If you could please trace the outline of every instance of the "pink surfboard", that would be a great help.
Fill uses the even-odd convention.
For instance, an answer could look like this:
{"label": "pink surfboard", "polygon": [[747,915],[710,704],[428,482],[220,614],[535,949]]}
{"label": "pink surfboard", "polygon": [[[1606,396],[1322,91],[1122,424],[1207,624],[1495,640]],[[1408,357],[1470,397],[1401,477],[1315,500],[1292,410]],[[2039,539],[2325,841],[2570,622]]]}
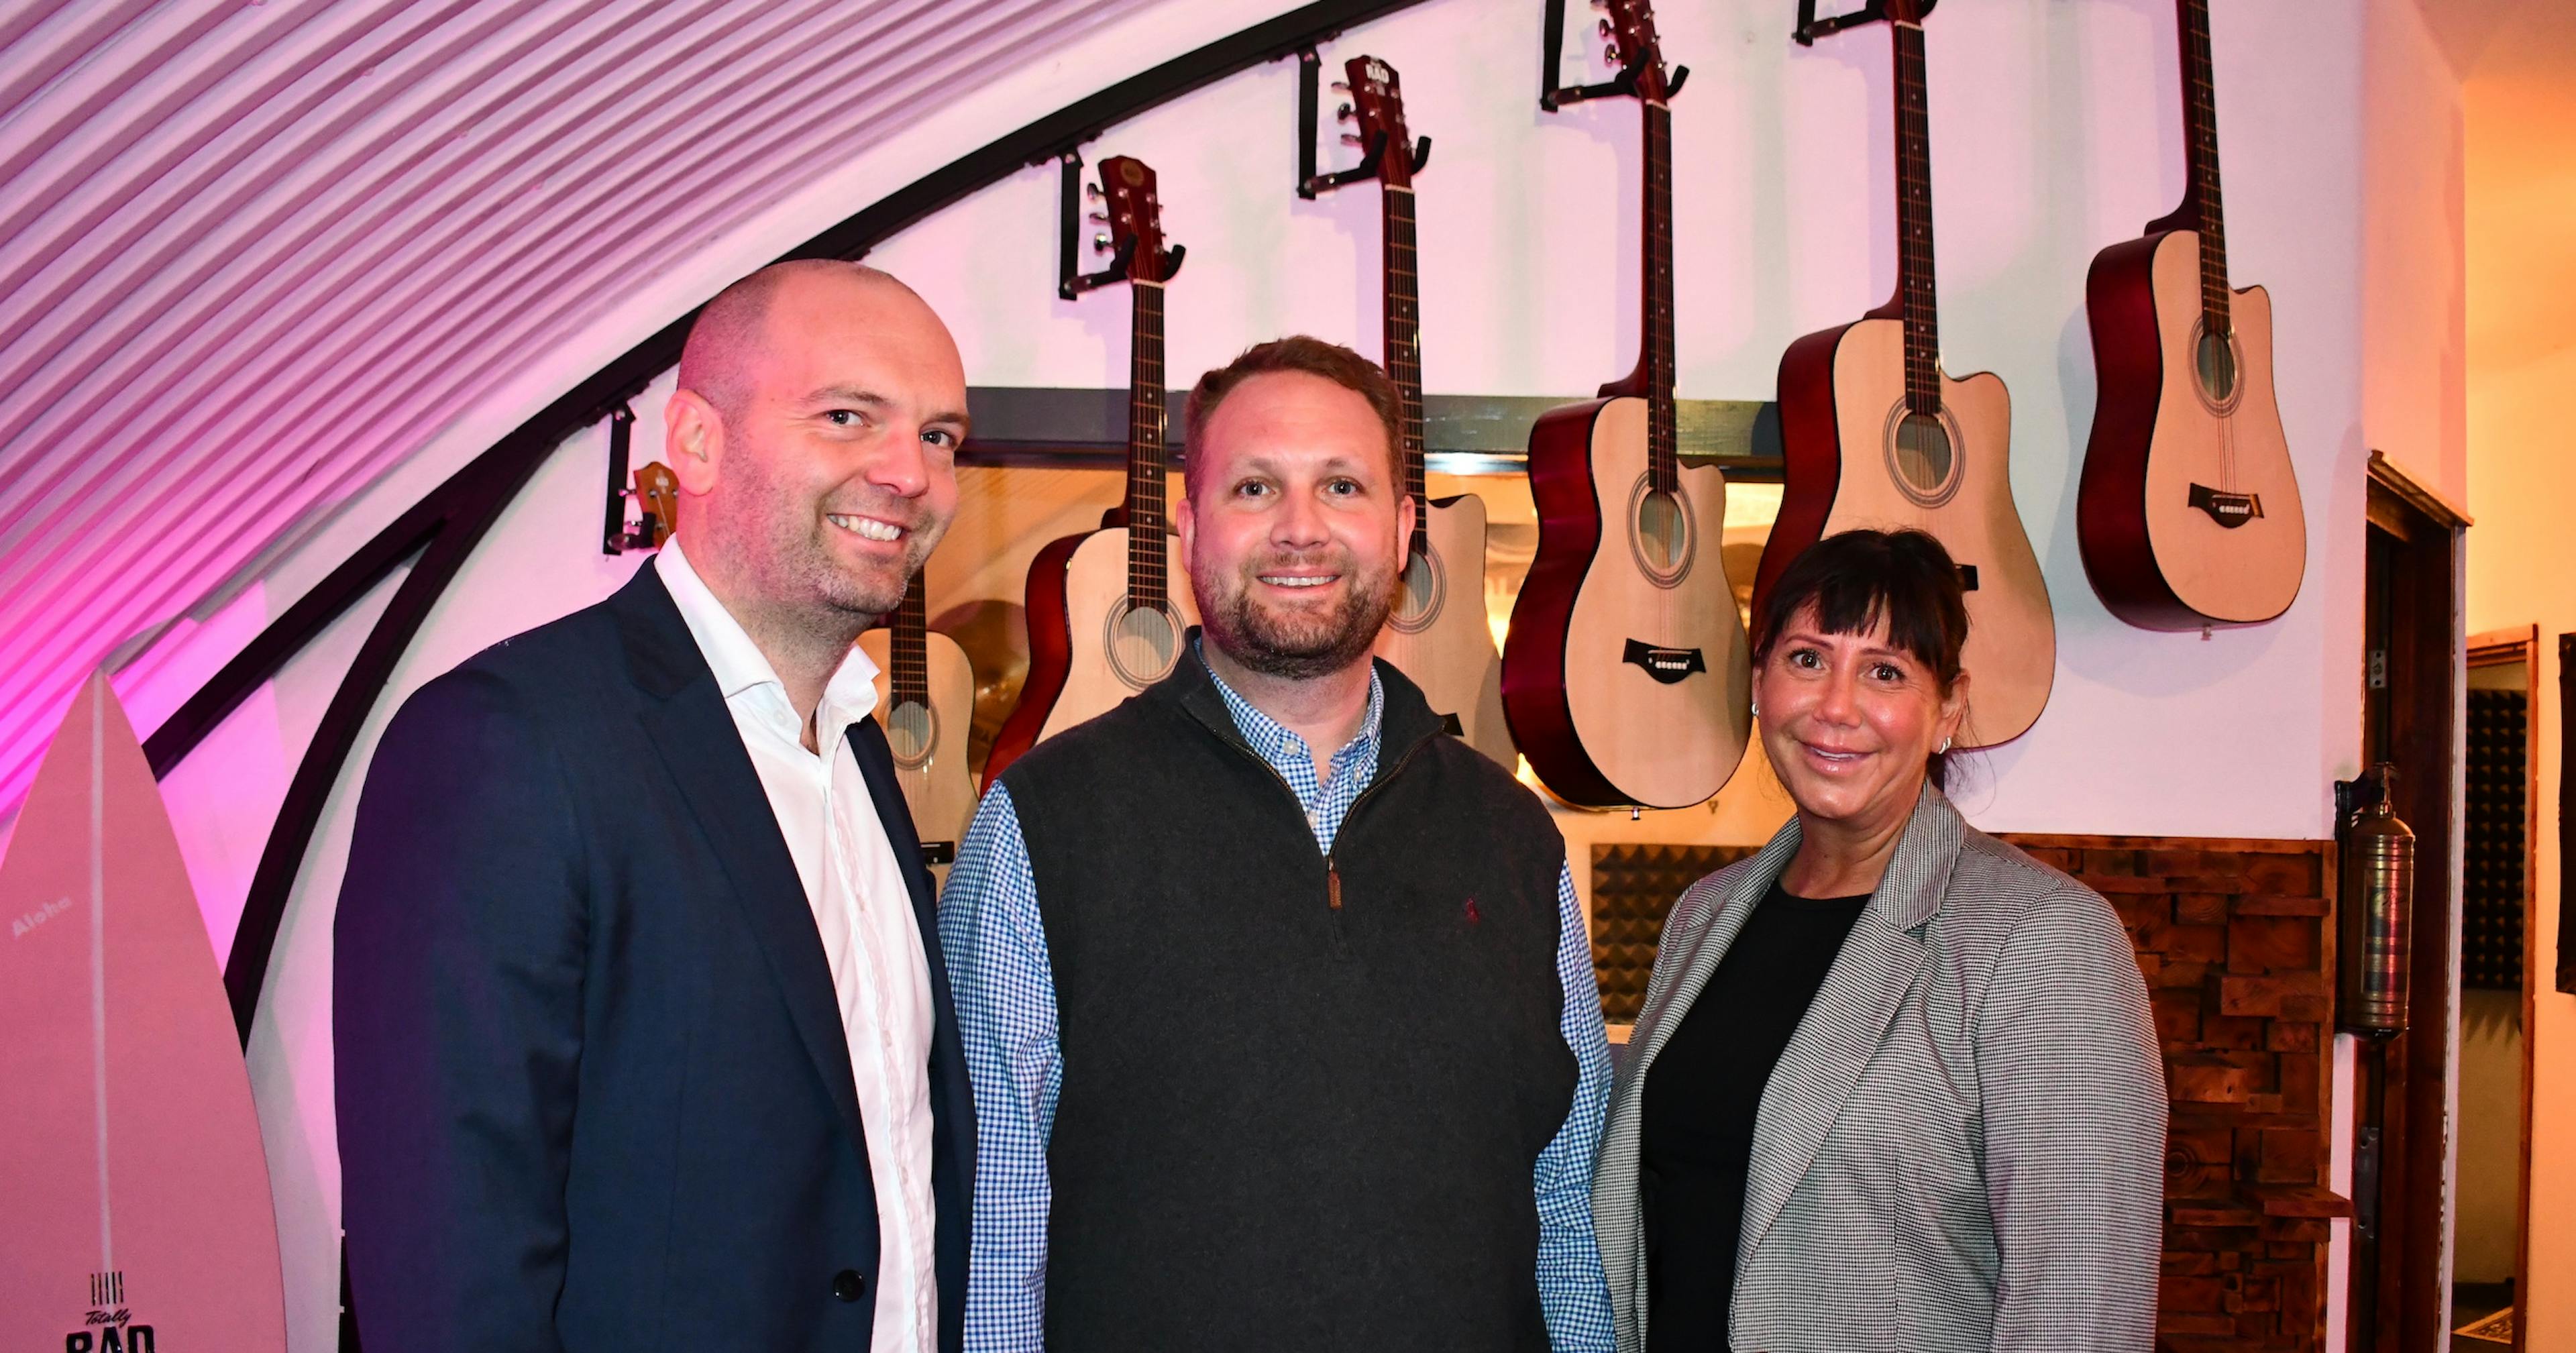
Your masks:
{"label": "pink surfboard", "polygon": [[103,678],[93,676],[56,733],[0,868],[0,1182],[0,1349],[76,1353],[186,1353],[190,1350],[278,1350],[284,1347],[283,1292],[272,1197],[244,1061],[211,946],[155,781],[123,710]]}

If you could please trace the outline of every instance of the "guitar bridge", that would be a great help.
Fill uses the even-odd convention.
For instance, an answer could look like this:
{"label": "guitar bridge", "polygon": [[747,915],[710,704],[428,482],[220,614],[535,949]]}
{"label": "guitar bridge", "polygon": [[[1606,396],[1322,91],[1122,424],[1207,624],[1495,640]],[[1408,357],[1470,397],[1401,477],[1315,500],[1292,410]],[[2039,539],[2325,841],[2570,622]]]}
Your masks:
{"label": "guitar bridge", "polygon": [[2195,482],[2189,489],[2188,506],[2206,512],[2220,526],[2232,529],[2264,516],[2258,495],[2217,491]]}
{"label": "guitar bridge", "polygon": [[1653,646],[1631,638],[1625,644],[1622,661],[1642,668],[1657,682],[1668,685],[1675,684],[1694,673],[1705,673],[1707,669],[1701,650],[1695,647],[1686,649]]}

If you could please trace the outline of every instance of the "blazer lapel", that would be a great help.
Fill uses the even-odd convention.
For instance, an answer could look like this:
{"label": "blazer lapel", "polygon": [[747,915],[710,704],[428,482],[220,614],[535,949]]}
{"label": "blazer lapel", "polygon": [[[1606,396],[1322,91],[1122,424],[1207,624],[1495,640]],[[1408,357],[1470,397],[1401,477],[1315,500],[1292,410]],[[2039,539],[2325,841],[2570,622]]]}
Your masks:
{"label": "blazer lapel", "polygon": [[707,663],[651,563],[615,598],[617,615],[638,685],[658,699],[641,712],[640,720],[723,869],[815,1068],[864,1159],[867,1148],[839,1005],[810,905],[765,792]]}
{"label": "blazer lapel", "polygon": [[1811,1166],[1843,1106],[1873,1057],[1929,954],[1920,929],[1937,910],[1961,844],[1961,819],[1937,790],[1926,785],[1883,880],[1844,945],[1772,1074],[1757,1116],[1750,1158],[1740,1254],[1752,1255]]}
{"label": "blazer lapel", "polygon": [[874,717],[853,723],[846,738],[909,890],[924,953],[933,1005],[933,1023],[927,1075],[936,1137],[932,1176],[935,1210],[935,1273],[940,1302],[941,1348],[954,1349],[954,1336],[962,1327],[970,1254],[969,1236],[976,1146],[976,1128],[972,1090],[953,1007],[937,920],[933,887],[884,732]]}

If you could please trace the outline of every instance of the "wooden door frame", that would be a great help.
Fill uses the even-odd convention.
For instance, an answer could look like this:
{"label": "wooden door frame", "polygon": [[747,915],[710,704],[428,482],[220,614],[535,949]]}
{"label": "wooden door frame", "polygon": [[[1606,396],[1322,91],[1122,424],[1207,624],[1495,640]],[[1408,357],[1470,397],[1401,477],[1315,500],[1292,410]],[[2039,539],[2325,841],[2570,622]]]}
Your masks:
{"label": "wooden door frame", "polygon": [[2515,1353],[2525,1353],[2528,1329],[2530,1216],[2534,1104],[2536,997],[2541,979],[2537,957],[2537,849],[2540,824],[2539,659],[2537,623],[2522,628],[2482,632],[2466,640],[2466,667],[2472,668],[2522,663],[2525,673],[2526,717],[2525,774],[2525,855],[2522,872],[2522,929],[2524,956],[2520,1005],[2521,1049],[2516,1233],[2513,1287],[2516,1316],[2512,1346]]}
{"label": "wooden door frame", "polygon": [[[2399,765],[2393,808],[2418,836],[2409,954],[2408,1029],[2385,1045],[2376,1274],[2352,1282],[2353,1295],[2370,1290],[2374,1317],[2368,1330],[2354,1326],[2356,1346],[2377,1353],[2430,1353],[2448,1340],[2453,1119],[2457,1069],[2451,1044],[2456,1040],[2465,749],[2464,536],[2469,516],[2376,450],[2366,472],[2366,528],[2387,535],[2395,551],[2389,594],[2385,745],[2378,744],[2364,652],[2363,756]],[[2376,1093],[2375,1077],[2356,1076],[2357,1093]],[[2372,597],[2365,549],[2365,606]],[[2365,650],[2376,618],[2365,614]]]}

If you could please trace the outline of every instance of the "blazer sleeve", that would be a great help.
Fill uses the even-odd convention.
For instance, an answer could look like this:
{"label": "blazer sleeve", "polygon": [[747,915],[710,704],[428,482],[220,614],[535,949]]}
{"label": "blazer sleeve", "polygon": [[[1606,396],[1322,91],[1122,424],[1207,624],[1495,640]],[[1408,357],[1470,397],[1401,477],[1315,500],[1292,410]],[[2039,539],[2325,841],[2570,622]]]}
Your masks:
{"label": "blazer sleeve", "polygon": [[1993,1348],[2000,1353],[2146,1353],[2153,1345],[2161,1233],[2162,1167],[2168,1121],[2161,1060],[2133,947],[2108,903],[2087,891],[2063,890],[2036,901],[2014,927],[1991,978],[1976,1041],[1985,1123],[1984,1173],[2001,1263]]}
{"label": "blazer sleeve", "polygon": [[554,1317],[568,1248],[565,1197],[579,1055],[586,927],[583,852],[564,768],[522,695],[496,676],[468,667],[425,686],[394,717],[368,769],[335,924],[334,1034],[345,1231],[352,1303],[369,1353],[556,1351]]}

